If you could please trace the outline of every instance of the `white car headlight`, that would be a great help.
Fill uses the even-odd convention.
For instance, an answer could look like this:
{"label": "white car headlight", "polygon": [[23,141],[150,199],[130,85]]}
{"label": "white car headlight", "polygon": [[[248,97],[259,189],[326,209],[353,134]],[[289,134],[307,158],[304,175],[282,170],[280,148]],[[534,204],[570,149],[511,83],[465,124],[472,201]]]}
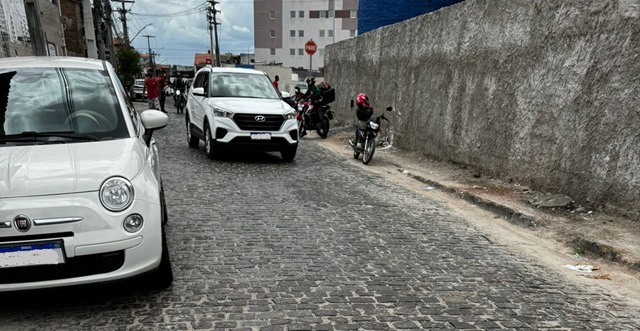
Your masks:
{"label": "white car headlight", "polygon": [[374,122],[370,122],[370,124],[369,122],[370,126],[373,130],[377,130],[379,126],[380,125]]}
{"label": "white car headlight", "polygon": [[124,210],[130,206],[134,199],[134,190],[132,184],[127,179],[120,177],[111,177],[102,184],[99,194],[100,200],[103,206],[108,210],[114,212],[118,212]]}
{"label": "white car headlight", "polygon": [[217,108],[213,108],[213,112],[214,116],[219,117],[231,118],[234,114],[234,113],[224,110]]}
{"label": "white car headlight", "polygon": [[297,118],[296,117],[296,113],[293,111],[289,111],[291,112],[286,113],[283,115],[285,119],[285,120],[289,120]]}

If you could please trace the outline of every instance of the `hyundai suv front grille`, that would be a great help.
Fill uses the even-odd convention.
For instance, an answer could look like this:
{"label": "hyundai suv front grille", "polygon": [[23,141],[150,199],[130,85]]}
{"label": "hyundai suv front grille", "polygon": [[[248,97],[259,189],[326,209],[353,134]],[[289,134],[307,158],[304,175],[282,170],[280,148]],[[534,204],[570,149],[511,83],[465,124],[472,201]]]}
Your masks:
{"label": "hyundai suv front grille", "polygon": [[284,115],[273,115],[251,114],[235,114],[233,117],[234,122],[236,123],[241,130],[250,131],[279,131],[281,127],[284,122]]}

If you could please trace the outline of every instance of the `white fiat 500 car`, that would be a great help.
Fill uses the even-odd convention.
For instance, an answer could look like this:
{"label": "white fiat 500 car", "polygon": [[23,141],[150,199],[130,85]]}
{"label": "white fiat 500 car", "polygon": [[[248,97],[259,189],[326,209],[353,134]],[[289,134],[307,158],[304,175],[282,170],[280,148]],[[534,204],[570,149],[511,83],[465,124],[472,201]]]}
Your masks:
{"label": "white fiat 500 car", "polygon": [[151,136],[153,131],[166,126],[169,117],[156,109],[136,112],[111,65],[103,61],[79,58],[55,57],[0,58],[0,291],[26,290],[114,281],[144,275],[157,287],[168,287],[172,282],[173,276],[163,229],[167,217],[155,143]]}
{"label": "white fiat 500 car", "polygon": [[214,158],[222,150],[244,150],[280,152],[284,161],[292,161],[295,157],[298,145],[297,121],[295,111],[282,99],[273,86],[269,78],[264,72],[250,69],[210,67],[205,67],[198,71],[188,96],[186,119],[187,140],[190,147],[197,148],[201,139],[205,142],[205,148],[208,158]]}

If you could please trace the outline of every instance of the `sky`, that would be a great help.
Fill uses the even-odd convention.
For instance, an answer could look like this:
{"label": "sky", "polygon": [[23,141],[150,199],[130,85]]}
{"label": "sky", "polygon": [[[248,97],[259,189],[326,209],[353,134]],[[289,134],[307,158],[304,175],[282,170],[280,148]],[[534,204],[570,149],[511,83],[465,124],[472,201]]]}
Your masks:
{"label": "sky", "polygon": [[[141,53],[148,53],[148,42],[153,50],[159,54],[156,58],[156,63],[160,64],[183,65],[193,65],[195,53],[207,53],[210,46],[210,40],[206,14],[204,10],[198,12],[196,8],[205,8],[205,0],[135,0],[135,4],[126,3],[124,7],[131,11],[127,16],[127,23],[130,39],[134,48]],[[253,53],[254,40],[253,27],[253,0],[218,0],[221,12],[218,17],[218,36],[220,53]],[[112,2],[112,7],[121,9],[122,3]],[[122,32],[122,26],[118,17],[117,24],[119,25],[117,31]],[[148,39],[142,35],[156,36]],[[114,15],[120,16],[114,11]]]}

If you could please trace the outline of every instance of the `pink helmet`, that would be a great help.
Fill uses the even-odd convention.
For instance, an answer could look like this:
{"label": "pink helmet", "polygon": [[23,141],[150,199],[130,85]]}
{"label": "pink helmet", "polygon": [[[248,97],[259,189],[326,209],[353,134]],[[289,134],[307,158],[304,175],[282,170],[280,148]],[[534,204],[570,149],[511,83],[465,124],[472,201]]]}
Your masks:
{"label": "pink helmet", "polygon": [[356,98],[356,104],[359,108],[363,109],[367,109],[371,107],[370,106],[369,100],[367,95],[363,93],[359,93]]}

